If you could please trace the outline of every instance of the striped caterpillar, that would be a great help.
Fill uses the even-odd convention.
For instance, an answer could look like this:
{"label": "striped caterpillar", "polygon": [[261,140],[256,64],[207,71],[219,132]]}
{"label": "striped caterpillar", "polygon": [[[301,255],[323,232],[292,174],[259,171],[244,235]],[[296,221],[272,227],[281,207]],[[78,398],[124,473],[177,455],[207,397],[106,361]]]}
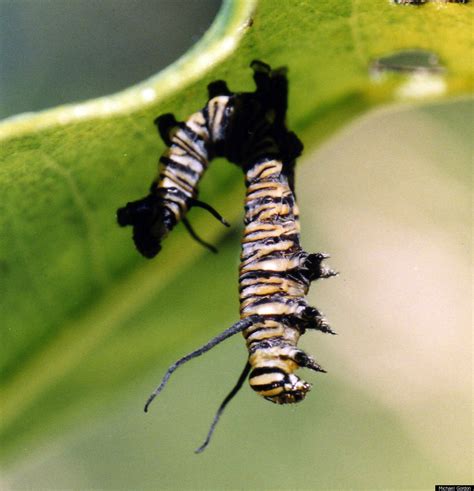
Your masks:
{"label": "striped caterpillar", "polygon": [[[184,152],[179,164],[193,166],[195,160],[209,161],[211,156],[223,156],[243,169],[247,188],[245,204],[244,228],[239,276],[240,296],[240,320],[207,343],[182,358],[169,367],[161,382],[146,402],[145,412],[154,399],[163,389],[174,371],[188,361],[203,354],[224,340],[241,331],[245,339],[249,354],[243,370],[236,384],[218,408],[204,443],[197,449],[198,453],[205,449],[226,406],[240,389],[247,377],[253,390],[269,401],[280,404],[294,403],[302,400],[312,386],[298,377],[294,372],[301,367],[320,372],[325,372],[314,359],[297,347],[299,337],[309,329],[334,334],[323,315],[316,309],[307,304],[305,298],[312,281],[337,274],[323,265],[326,254],[309,254],[301,248],[299,238],[299,214],[294,192],[294,160],[301,154],[302,144],[296,136],[286,128],[285,119],[287,104],[287,82],[285,70],[273,70],[262,62],[252,62],[257,90],[253,93],[231,94],[223,81],[217,81],[209,87],[210,99],[206,107],[183,123],[170,139],[171,146],[163,163],[168,165],[170,173],[163,172],[149,199],[154,210],[146,221],[127,220],[157,244],[185,214],[193,203],[198,178],[193,181],[194,187],[178,207],[169,197],[170,188],[184,181],[185,171],[178,176],[170,177],[177,168],[169,162],[177,162],[177,153]],[[144,200],[126,205],[120,212],[131,218]],[[173,215],[173,220],[163,226],[163,208]],[[190,150],[186,155],[182,131],[187,133]]]}

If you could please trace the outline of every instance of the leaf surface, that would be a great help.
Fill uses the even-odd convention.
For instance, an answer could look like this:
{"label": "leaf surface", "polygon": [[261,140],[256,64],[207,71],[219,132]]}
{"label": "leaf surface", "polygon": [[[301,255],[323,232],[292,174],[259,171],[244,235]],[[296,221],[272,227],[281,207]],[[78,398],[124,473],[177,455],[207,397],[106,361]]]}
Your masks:
{"label": "leaf surface", "polygon": [[[0,222],[0,249],[2,333],[1,379],[3,456],[12,458],[26,441],[39,443],[53,433],[97,415],[96,410],[158,364],[163,353],[182,353],[184,342],[190,348],[201,332],[210,337],[209,326],[229,325],[235,317],[236,299],[222,301],[205,319],[193,317],[193,299],[181,300],[189,294],[188,281],[199,287],[192,265],[203,253],[180,228],[173,232],[157,260],[147,261],[138,256],[131,243],[129,231],[120,230],[115,223],[115,209],[126,202],[143,196],[154,176],[157,156],[165,149],[157,137],[152,122],[156,115],[172,111],[180,120],[205,105],[206,84],[217,79],[226,79],[232,91],[253,90],[249,63],[254,59],[289,68],[290,90],[289,123],[309,149],[324,141],[356,116],[389,103],[415,103],[469,94],[472,90],[472,5],[429,3],[420,8],[394,5],[388,2],[290,0],[285,1],[226,1],[210,32],[186,55],[157,76],[113,96],[10,119],[0,124],[0,176],[2,191]],[[235,224],[242,210],[243,183],[238,169],[217,161],[203,183],[201,196]],[[377,60],[416,50],[434,61],[436,69],[381,68]],[[216,240],[225,232],[206,216],[193,212],[190,219],[208,240]],[[124,330],[134,319],[142,332]]]}

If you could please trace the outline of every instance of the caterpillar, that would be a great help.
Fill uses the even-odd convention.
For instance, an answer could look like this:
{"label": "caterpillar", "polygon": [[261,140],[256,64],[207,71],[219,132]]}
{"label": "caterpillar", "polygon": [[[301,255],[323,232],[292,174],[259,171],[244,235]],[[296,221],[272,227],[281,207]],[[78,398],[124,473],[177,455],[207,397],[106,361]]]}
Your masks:
{"label": "caterpillar", "polygon": [[[163,140],[168,147],[159,159],[161,166],[157,179],[152,183],[149,194],[144,198],[128,203],[117,211],[117,219],[120,226],[133,226],[133,239],[138,250],[144,257],[153,258],[161,249],[161,242],[179,221],[183,222],[191,236],[200,243],[215,252],[214,247],[201,239],[195,232],[186,217],[187,212],[194,206],[206,209],[225,225],[230,226],[211,206],[197,199],[197,186],[208,166],[209,158],[209,143],[211,135],[202,110],[189,117],[187,121],[178,123],[172,114],[164,114],[154,121]],[[214,114],[211,122],[220,117]]]}
{"label": "caterpillar", "polygon": [[[145,413],[158,394],[163,390],[174,371],[188,361],[201,355],[235,334],[243,333],[248,349],[248,358],[237,382],[218,408],[204,442],[195,452],[200,453],[207,447],[222,413],[248,377],[251,388],[266,399],[277,404],[295,403],[304,399],[312,386],[294,374],[298,368],[307,368],[319,372],[326,372],[313,358],[297,347],[298,339],[308,329],[334,334],[325,317],[315,308],[308,305],[304,297],[313,281],[338,274],[322,263],[329,256],[321,253],[309,254],[300,247],[299,213],[294,191],[294,169],[296,158],[301,154],[303,147],[296,135],[288,130],[285,123],[287,104],[288,83],[285,69],[272,70],[267,64],[255,61],[251,64],[257,89],[251,93],[231,93],[223,81],[215,82],[209,86],[210,99],[204,109],[187,120],[186,127],[192,127],[191,123],[200,122],[199,130],[193,129],[195,135],[194,140],[206,165],[212,156],[224,156],[241,167],[245,175],[246,191],[241,258],[239,272],[240,320],[204,345],[183,357],[169,367],[160,383],[149,397],[145,405]],[[156,245],[185,214],[193,203],[197,184],[202,172],[194,182],[192,198],[186,197],[181,206],[172,207],[168,201],[168,177],[165,173],[143,205],[143,201],[127,204],[125,213],[130,220],[123,220],[137,228]],[[148,206],[152,209],[145,220],[131,218],[140,217],[140,206]],[[169,165],[178,153],[170,145],[170,160],[161,162]],[[189,167],[198,149],[189,144],[193,155],[187,155]],[[170,143],[183,152],[183,144],[171,138]],[[163,209],[173,215],[173,220],[165,223]],[[140,242],[135,231],[135,242],[140,251]],[[175,186],[179,180],[169,178]],[[171,164],[170,172],[176,168]]]}

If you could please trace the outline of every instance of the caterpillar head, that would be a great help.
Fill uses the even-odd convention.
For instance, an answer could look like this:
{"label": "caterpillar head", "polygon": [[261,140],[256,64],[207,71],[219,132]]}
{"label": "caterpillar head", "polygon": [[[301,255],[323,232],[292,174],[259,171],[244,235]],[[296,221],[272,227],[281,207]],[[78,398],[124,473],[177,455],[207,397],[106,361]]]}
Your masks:
{"label": "caterpillar head", "polygon": [[295,403],[303,400],[311,388],[311,384],[301,380],[298,376],[293,373],[287,373],[282,369],[278,367],[258,367],[252,370],[249,380],[252,388],[267,400],[279,404],[284,404]]}
{"label": "caterpillar head", "polygon": [[128,203],[123,207],[117,210],[117,220],[120,226],[133,226],[133,239],[137,249],[142,255],[148,258],[153,258],[161,249],[161,241],[175,225],[176,220],[172,212],[164,205],[161,199],[151,194],[142,199]]}

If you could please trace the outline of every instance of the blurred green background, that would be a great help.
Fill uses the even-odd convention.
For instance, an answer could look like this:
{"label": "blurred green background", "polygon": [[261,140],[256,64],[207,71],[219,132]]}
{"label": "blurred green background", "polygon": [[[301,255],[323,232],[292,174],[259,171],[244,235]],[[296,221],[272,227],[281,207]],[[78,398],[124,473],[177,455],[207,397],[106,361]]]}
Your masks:
{"label": "blurred green background", "polygon": [[[372,114],[352,125],[315,152],[306,152],[297,171],[297,190],[302,219],[302,239],[305,250],[331,252],[331,264],[342,275],[314,285],[308,300],[325,312],[339,336],[333,337],[309,333],[301,343],[328,371],[327,375],[307,374],[314,387],[304,404],[289,408],[267,404],[245,387],[224,416],[208,451],[197,457],[192,451],[203,439],[215,409],[240,374],[246,355],[243,340],[238,336],[180,370],[146,417],[142,411],[143,402],[169,363],[235,322],[238,314],[237,277],[240,227],[237,223],[220,243],[217,257],[196,247],[196,259],[190,268],[173,279],[145,307],[99,347],[99,355],[84,358],[72,379],[76,391],[98,387],[94,406],[72,406],[63,418],[55,420],[54,412],[44,416],[56,426],[38,445],[34,434],[2,474],[1,489],[433,489],[435,483],[472,481],[472,447],[471,260],[472,102],[463,100],[441,105]],[[4,15],[10,8],[37,27],[46,25],[37,4],[46,5],[50,18],[60,12],[64,19],[85,24],[77,11],[84,10],[88,26],[93,7],[107,12],[107,21],[93,30],[108,34],[111,46],[130,50],[130,59],[100,73],[100,60],[90,68],[91,77],[75,86],[69,77],[74,67],[62,68],[52,50],[58,43],[43,49],[49,54],[27,79],[58,81],[60,96],[76,100],[111,92],[148,76],[183,52],[211,22],[218,2],[209,3],[208,16],[199,27],[192,5],[201,13],[208,2],[138,2],[78,1],[2,2],[2,22],[11,27],[22,25]],[[66,100],[52,97],[59,89],[46,91],[44,99],[17,84],[8,103],[3,88],[8,78],[2,70],[2,107],[6,114],[49,106]],[[140,357],[140,347],[156,343],[156,360],[139,360],[150,369],[145,379],[137,362],[137,375],[125,370],[119,387],[105,385],[110,367],[115,371],[124,348]],[[135,20],[114,38],[123,19],[123,8],[132,3],[148,22]],[[67,388],[59,383],[45,395],[52,403],[68,397]],[[143,64],[136,55],[149,39],[156,44]],[[203,182],[202,197],[210,192],[217,164]],[[210,327],[204,337],[192,334],[203,322]],[[11,59],[32,56],[28,44]],[[87,60],[95,50],[71,38],[72,44],[87,49]],[[167,54],[178,45],[183,48],[158,62],[157,53]],[[33,45],[56,35],[40,33]],[[173,346],[159,347],[169,333]],[[103,42],[90,35],[96,48]],[[60,20],[49,27],[65,28]],[[118,82],[117,72],[128,77]],[[165,261],[170,252],[157,259]]]}
{"label": "blurred green background", "polygon": [[178,58],[201,37],[210,25],[220,6],[221,0],[0,0],[0,118],[23,112],[34,111],[58,105],[105,95],[124,89],[154,74]]}

